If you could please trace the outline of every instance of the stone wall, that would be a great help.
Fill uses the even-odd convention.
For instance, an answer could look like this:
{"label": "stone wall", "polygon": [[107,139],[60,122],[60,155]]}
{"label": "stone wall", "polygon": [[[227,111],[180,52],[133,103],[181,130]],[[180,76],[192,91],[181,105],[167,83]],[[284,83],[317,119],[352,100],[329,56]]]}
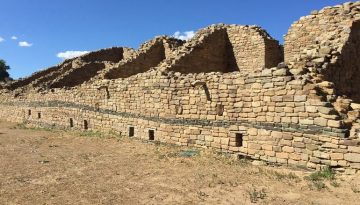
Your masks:
{"label": "stone wall", "polygon": [[264,30],[257,26],[236,26],[232,25],[227,28],[228,35],[238,68],[241,70],[248,69],[246,70],[251,70],[255,68],[268,68],[272,67],[277,66],[277,64],[283,61],[282,49],[278,42],[274,39]]}
{"label": "stone wall", "polygon": [[256,26],[223,25],[213,25],[199,31],[195,37],[181,47],[177,53],[178,58],[170,61],[171,65],[163,66],[169,71],[185,73],[218,72],[231,72],[241,70],[250,70],[275,66],[282,61],[282,52],[281,47],[277,41],[273,39],[262,29]]}
{"label": "stone wall", "polygon": [[165,37],[160,37],[152,40],[142,45],[137,54],[131,58],[116,66],[105,73],[105,78],[107,79],[126,78],[135,74],[145,72],[151,68],[156,66],[162,61],[177,47],[183,43],[180,41]]}
{"label": "stone wall", "polygon": [[[325,166],[332,166],[335,170],[354,174],[360,170],[360,104],[356,101],[359,94],[356,86],[358,65],[357,58],[350,58],[358,52],[358,23],[351,20],[359,10],[357,4],[343,5],[322,10],[302,19],[293,25],[286,37],[285,52],[286,63],[280,63],[283,55],[281,46],[262,29],[255,26],[213,25],[199,31],[193,39],[186,42],[167,37],[158,37],[144,44],[137,50],[128,49],[119,62],[103,57],[98,60],[85,62],[82,57],[64,62],[69,66],[60,66],[57,70],[52,68],[36,78],[36,74],[31,78],[31,82],[14,91],[4,89],[0,91],[1,117],[8,120],[42,127],[110,132],[151,141],[160,141],[184,146],[205,147],[270,163],[284,164],[319,169]],[[318,34],[322,39],[319,44],[313,41]],[[135,130],[134,136],[129,136],[130,128]],[[340,25],[349,26],[346,33]],[[346,81],[350,82],[350,86],[345,86]],[[343,77],[339,70],[345,72]],[[336,38],[330,36],[336,33]],[[318,33],[317,28],[323,32]],[[37,87],[37,83],[43,87]]]}
{"label": "stone wall", "polygon": [[91,62],[93,63],[82,64],[79,68],[70,70],[64,74],[61,75],[58,79],[53,81],[49,86],[51,88],[72,87],[82,84],[84,82],[89,80],[99,72],[105,68],[105,64],[101,62]]}
{"label": "stone wall", "polygon": [[[9,88],[13,90],[23,87],[27,86],[31,88],[36,87],[44,88],[64,86],[70,86],[67,82],[71,82],[75,79],[77,83],[73,82],[71,86],[79,85],[83,82],[88,80],[96,75],[98,71],[102,70],[108,66],[112,67],[114,63],[121,61],[123,59],[127,59],[131,57],[134,53],[133,49],[118,47],[112,47],[114,48],[103,49],[78,57],[72,59],[68,59],[56,66],[37,72],[30,76],[23,79],[18,80],[11,84]],[[86,70],[85,74],[83,72]],[[60,82],[63,81],[64,83]]]}
{"label": "stone wall", "polygon": [[[19,122],[23,121],[35,125],[85,130],[85,119],[88,130],[101,131],[112,131],[126,136],[130,125],[135,128],[135,138],[149,139],[149,129],[155,130],[155,140],[181,145],[201,147],[206,146],[223,152],[227,152],[250,156],[254,159],[262,160],[272,163],[290,164],[312,168],[319,168],[326,165],[330,165],[341,171],[352,173],[358,169],[359,165],[357,160],[359,139],[349,136],[348,130],[343,127],[343,123],[330,104],[325,101],[317,92],[314,84],[295,79],[286,68],[273,68],[258,71],[250,74],[246,72],[187,74],[165,76],[155,71],[143,73],[128,78],[109,81],[100,81],[96,84],[85,85],[75,90],[56,90],[50,93],[31,93],[19,99],[4,98],[2,102],[3,110],[0,115]],[[74,126],[70,128],[70,117]]]}
{"label": "stone wall", "polygon": [[355,102],[360,103],[360,67],[360,59],[354,56],[360,56],[360,21],[353,23],[347,42],[341,51],[341,56],[340,54],[335,63],[330,63],[328,68],[323,72],[324,78],[329,81],[334,83],[334,87],[336,88],[340,95],[344,95],[350,98]]}
{"label": "stone wall", "polygon": [[[216,71],[227,72],[238,70],[235,60],[234,54],[230,46],[227,33],[226,28],[222,27],[211,27],[202,31],[197,35],[192,42],[188,42],[184,47],[191,45],[191,50],[187,51],[188,55],[181,55],[179,59],[173,62],[168,70],[177,72],[186,73],[191,73],[212,72]],[[202,32],[206,33],[206,35],[201,35]]]}
{"label": "stone wall", "polygon": [[127,57],[126,48],[125,49],[121,47],[113,47],[111,48],[103,49],[93,52],[91,52],[80,57],[78,58],[82,61],[87,63],[92,62],[101,62],[106,61],[115,63]]}
{"label": "stone wall", "polygon": [[302,18],[293,24],[285,38],[285,61],[293,65],[292,68],[295,70],[304,70],[317,78],[321,80],[329,81],[335,84],[334,91],[338,95],[342,95],[352,99],[355,102],[360,102],[359,90],[360,68],[360,63],[358,59],[353,57],[359,55],[359,40],[360,2],[352,3],[350,2],[345,4],[332,7],[328,7],[318,11],[313,11],[311,15]]}
{"label": "stone wall", "polygon": [[9,87],[9,89],[13,90],[18,88],[21,87],[26,86],[33,82],[34,81],[43,77],[57,70],[58,70],[58,66],[53,66],[55,67],[48,68],[44,70],[36,72],[30,76],[23,79],[20,79],[12,83]]}

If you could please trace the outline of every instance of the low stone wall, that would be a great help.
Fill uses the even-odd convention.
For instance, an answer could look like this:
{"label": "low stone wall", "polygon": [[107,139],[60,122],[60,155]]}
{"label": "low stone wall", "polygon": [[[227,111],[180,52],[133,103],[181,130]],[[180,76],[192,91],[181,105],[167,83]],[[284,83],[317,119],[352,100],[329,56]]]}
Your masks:
{"label": "low stone wall", "polygon": [[119,135],[128,136],[130,127],[134,128],[134,137],[150,140],[149,130],[154,130],[153,140],[185,146],[208,147],[224,152],[232,153],[271,163],[277,163],[318,169],[327,165],[335,168],[335,170],[353,173],[360,169],[360,139],[348,139],[334,135],[330,137],[331,130],[321,127],[312,127],[296,126],[292,124],[278,123],[260,123],[244,121],[230,121],[175,119],[162,118],[100,109],[93,107],[57,101],[44,103],[38,102],[26,103],[2,104],[3,108],[0,115],[9,120],[28,123],[37,126],[53,128],[88,130],[119,133]]}

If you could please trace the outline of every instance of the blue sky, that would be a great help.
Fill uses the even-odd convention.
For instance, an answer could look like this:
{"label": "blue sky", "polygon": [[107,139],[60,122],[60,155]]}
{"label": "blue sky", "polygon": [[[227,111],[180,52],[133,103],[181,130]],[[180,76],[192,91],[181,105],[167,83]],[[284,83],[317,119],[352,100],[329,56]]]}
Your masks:
{"label": "blue sky", "polygon": [[302,16],[307,15],[313,10],[318,10],[326,6],[340,4],[348,1],[334,0],[222,0],[184,0],[180,1],[162,0],[134,0],[130,1],[116,0],[0,0],[1,11],[0,16],[0,58],[5,59],[11,68],[10,75],[14,78],[24,77],[38,70],[60,63],[63,59],[56,57],[58,53],[68,51],[90,51],[113,46],[124,46],[136,48],[142,43],[158,35],[173,35],[177,31],[194,31],[212,24],[218,23],[251,25],[255,24],[264,28],[275,38],[281,42],[290,25]]}

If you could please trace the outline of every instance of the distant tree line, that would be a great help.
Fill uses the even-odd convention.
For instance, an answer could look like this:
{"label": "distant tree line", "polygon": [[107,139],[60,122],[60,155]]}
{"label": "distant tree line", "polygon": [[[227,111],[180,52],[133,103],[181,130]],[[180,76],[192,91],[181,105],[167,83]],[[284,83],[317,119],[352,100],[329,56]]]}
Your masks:
{"label": "distant tree line", "polygon": [[8,72],[8,70],[11,68],[6,64],[5,60],[1,59],[0,60],[0,81],[6,81],[10,79],[9,76],[10,76]]}

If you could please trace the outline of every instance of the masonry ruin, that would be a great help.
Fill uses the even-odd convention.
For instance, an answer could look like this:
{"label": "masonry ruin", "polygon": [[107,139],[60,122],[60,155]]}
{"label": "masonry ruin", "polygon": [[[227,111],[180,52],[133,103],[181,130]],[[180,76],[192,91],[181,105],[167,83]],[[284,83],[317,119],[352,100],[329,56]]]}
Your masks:
{"label": "masonry ruin", "polygon": [[0,104],[4,107],[0,111],[1,119],[43,127],[111,132],[116,132],[120,135],[147,140],[153,140],[185,146],[206,147],[271,163],[284,164],[319,169],[324,166],[330,166],[339,171],[352,174],[360,171],[360,61],[358,57],[360,53],[360,1],[326,8],[316,11],[294,23],[289,30],[283,47],[264,30],[256,26],[224,25],[212,25],[199,31],[192,40],[184,41],[165,36],[159,36],[145,43],[137,50],[129,48],[109,48],[90,53],[64,62],[56,66],[35,73],[29,77],[14,82],[1,90]]}

